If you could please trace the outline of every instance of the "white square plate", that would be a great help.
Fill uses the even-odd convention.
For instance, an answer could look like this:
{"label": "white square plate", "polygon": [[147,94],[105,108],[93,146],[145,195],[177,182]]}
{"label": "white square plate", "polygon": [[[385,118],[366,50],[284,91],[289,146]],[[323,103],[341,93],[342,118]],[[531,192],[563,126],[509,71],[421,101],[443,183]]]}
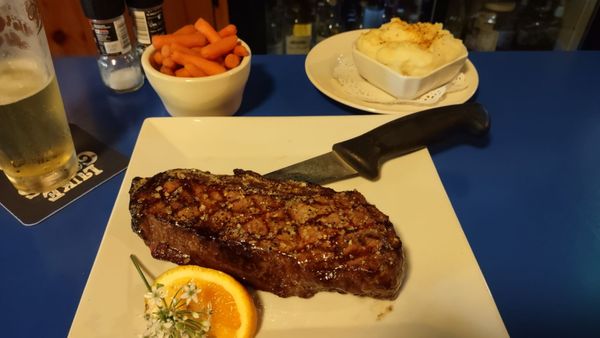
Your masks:
{"label": "white square plate", "polygon": [[[422,150],[384,163],[380,180],[373,182],[358,177],[329,185],[336,190],[356,189],[390,218],[404,244],[409,269],[403,287],[396,301],[384,301],[334,293],[320,293],[311,299],[281,298],[266,292],[257,292],[264,308],[257,337],[309,337],[313,338],[352,337],[508,337],[507,332],[480,270],[450,203],[427,150]],[[219,174],[231,174],[235,167],[264,173],[328,151],[334,143],[356,136],[397,117],[388,115],[338,117],[239,117],[155,118],[146,120],[142,128],[101,244],[69,333],[69,337],[136,337],[144,331],[143,313],[145,288],[129,258],[134,253],[155,277],[174,264],[153,259],[143,241],[131,230],[128,192],[133,176],[150,176],[171,168],[197,168]]]}

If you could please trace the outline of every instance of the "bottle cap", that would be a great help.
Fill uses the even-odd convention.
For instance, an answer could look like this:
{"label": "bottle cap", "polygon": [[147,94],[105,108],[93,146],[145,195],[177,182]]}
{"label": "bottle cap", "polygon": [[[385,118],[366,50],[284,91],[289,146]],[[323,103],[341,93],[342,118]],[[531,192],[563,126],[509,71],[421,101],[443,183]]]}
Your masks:
{"label": "bottle cap", "polygon": [[127,6],[131,8],[142,9],[155,7],[163,4],[163,0],[126,0]]}
{"label": "bottle cap", "polygon": [[81,0],[81,4],[84,13],[87,18],[95,20],[103,20],[112,19],[117,17],[123,14],[125,6],[123,0]]}

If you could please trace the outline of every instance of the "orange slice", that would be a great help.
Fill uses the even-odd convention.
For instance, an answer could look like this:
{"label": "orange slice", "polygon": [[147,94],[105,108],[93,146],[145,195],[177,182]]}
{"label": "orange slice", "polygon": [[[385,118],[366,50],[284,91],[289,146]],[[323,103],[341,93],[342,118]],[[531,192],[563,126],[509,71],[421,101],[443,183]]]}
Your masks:
{"label": "orange slice", "polygon": [[163,285],[166,292],[165,301],[169,302],[177,291],[190,282],[195,283],[200,292],[197,296],[198,301],[189,303],[188,310],[200,311],[208,306],[212,308],[209,337],[228,338],[247,338],[254,337],[257,323],[257,315],[255,306],[251,296],[245,288],[232,277],[220,271],[192,265],[183,265],[171,269],[165,272],[157,278],[154,283]]}

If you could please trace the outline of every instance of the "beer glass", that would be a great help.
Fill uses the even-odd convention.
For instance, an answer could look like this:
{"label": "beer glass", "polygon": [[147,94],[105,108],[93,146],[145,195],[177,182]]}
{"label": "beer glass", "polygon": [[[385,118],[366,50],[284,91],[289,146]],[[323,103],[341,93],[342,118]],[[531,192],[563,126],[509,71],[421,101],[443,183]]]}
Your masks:
{"label": "beer glass", "polygon": [[16,189],[29,193],[44,192],[66,184],[77,171],[78,165],[75,151],[44,30],[36,0],[0,0],[0,167]]}

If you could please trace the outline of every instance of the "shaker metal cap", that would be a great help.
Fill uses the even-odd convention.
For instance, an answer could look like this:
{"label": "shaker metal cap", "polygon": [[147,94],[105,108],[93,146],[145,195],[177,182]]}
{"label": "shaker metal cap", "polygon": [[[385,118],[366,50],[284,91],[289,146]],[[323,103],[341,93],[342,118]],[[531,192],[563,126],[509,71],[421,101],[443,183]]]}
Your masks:
{"label": "shaker metal cap", "polygon": [[123,14],[125,7],[124,0],[81,0],[81,4],[84,13],[87,18],[97,20],[103,20],[112,19],[117,17]]}

